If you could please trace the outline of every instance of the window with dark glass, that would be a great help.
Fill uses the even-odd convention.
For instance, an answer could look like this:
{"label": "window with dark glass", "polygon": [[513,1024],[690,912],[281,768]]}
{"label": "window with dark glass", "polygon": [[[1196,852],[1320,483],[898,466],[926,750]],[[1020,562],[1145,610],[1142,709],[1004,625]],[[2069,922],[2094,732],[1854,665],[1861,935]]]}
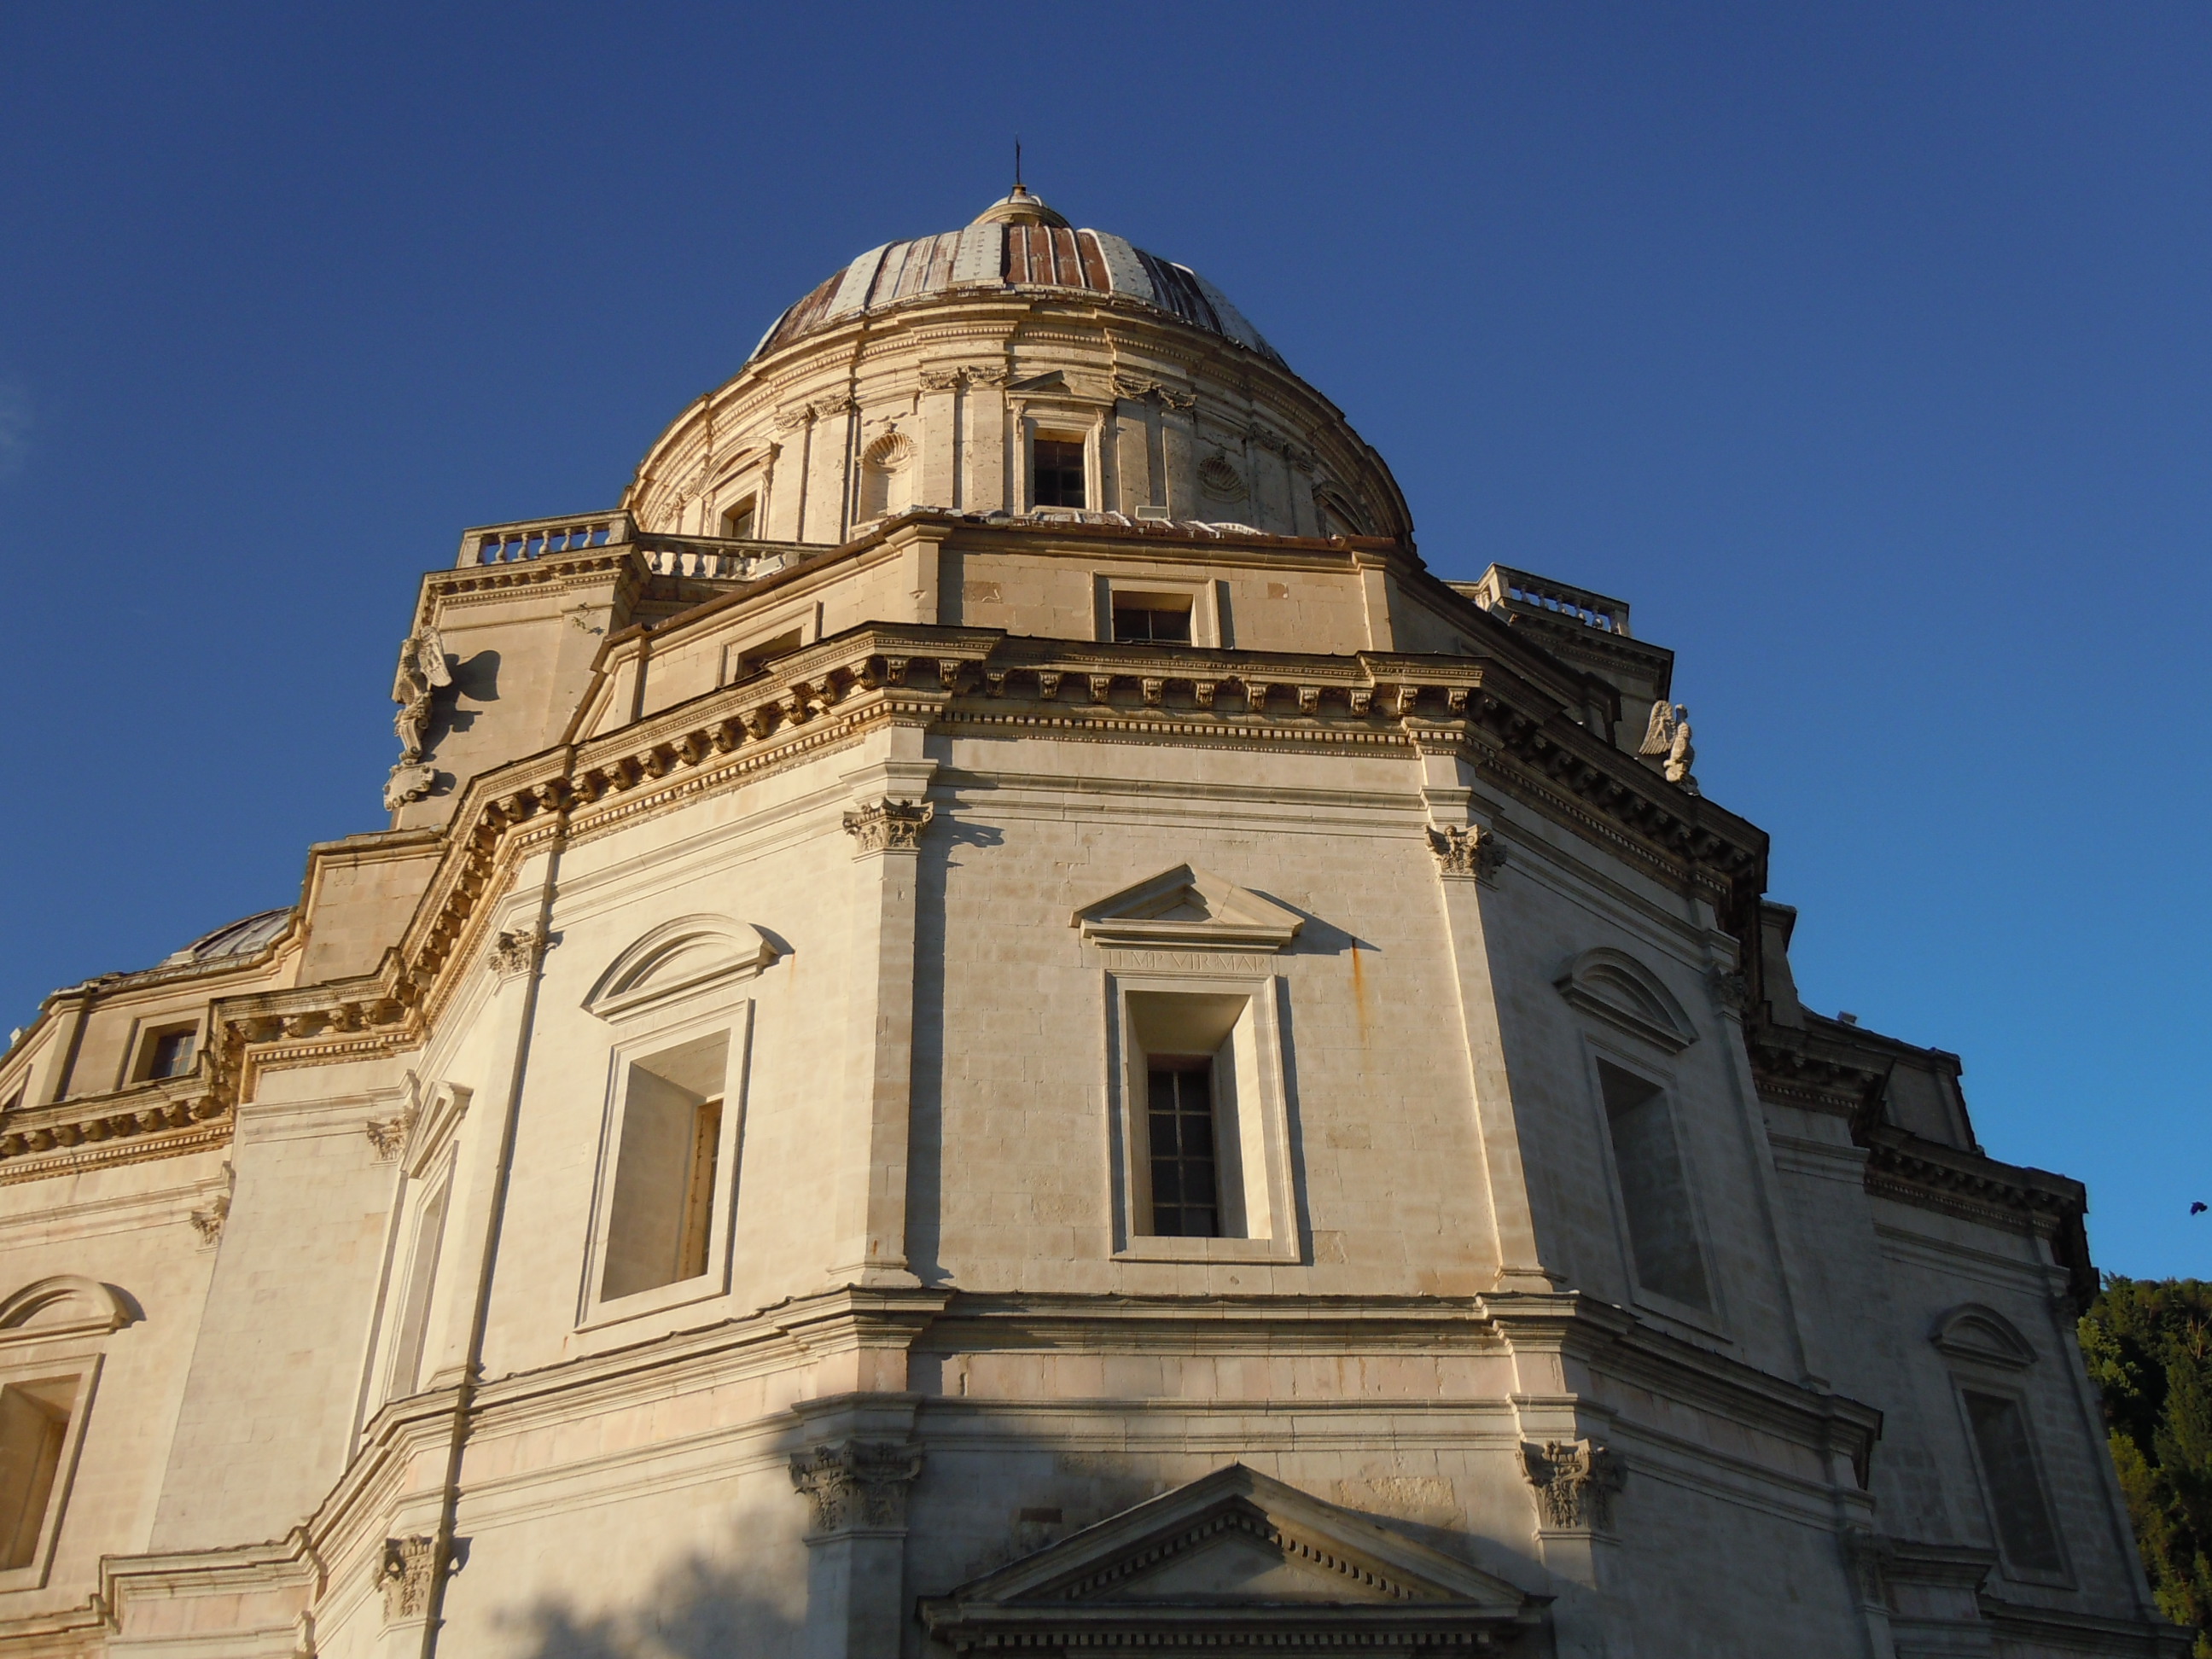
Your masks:
{"label": "window with dark glass", "polygon": [[1149,1112],[1148,1129],[1154,1233],[1162,1237],[1219,1237],[1219,1206],[1210,1062],[1200,1060],[1181,1065],[1154,1063],[1148,1071]]}
{"label": "window with dark glass", "polygon": [[1080,508],[1085,506],[1084,449],[1082,441],[1038,437],[1033,443],[1033,504]]}
{"label": "window with dark glass", "polygon": [[1188,609],[1154,608],[1140,605],[1126,605],[1117,600],[1113,608],[1114,637],[1117,642],[1133,643],[1152,642],[1190,643],[1191,637],[1191,614]]}
{"label": "window with dark glass", "polygon": [[147,1036],[141,1062],[140,1079],[146,1080],[178,1077],[188,1073],[192,1068],[197,1033],[195,1026],[154,1031]]}
{"label": "window with dark glass", "polygon": [[1976,1449],[1994,1512],[1993,1517],[2005,1557],[2015,1569],[2056,1575],[2063,1571],[2063,1560],[2035,1466],[2020,1403],[2009,1396],[1962,1390]]}
{"label": "window with dark glass", "polygon": [[752,539],[756,534],[757,496],[748,495],[723,514],[722,536],[734,539]]}

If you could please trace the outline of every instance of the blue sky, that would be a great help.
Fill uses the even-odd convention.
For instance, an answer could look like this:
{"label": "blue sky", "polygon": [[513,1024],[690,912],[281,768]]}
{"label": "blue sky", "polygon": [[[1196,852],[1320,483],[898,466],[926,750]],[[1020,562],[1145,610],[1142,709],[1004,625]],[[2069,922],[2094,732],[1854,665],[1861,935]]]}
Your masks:
{"label": "blue sky", "polygon": [[1773,833],[1772,895],[1802,908],[1794,961],[1810,1004],[1963,1055],[1979,1133],[1991,1153],[2085,1178],[2100,1263],[2133,1274],[2212,1274],[2205,1077],[2206,541],[2212,503],[2212,10],[2192,4],[2061,7],[2008,4],[1187,6],[1132,14],[1028,7],[12,6],[0,27],[0,548],[9,592],[0,678],[17,738],[0,840],[0,1026],[26,1022],[52,986],[153,960],[222,920],[295,896],[305,843],[373,828],[392,746],[386,690],[418,572],[449,561],[463,525],[610,504],[661,424],[732,370],[780,308],[865,247],[961,224],[1003,189],[1018,130],[1033,186],[1073,217],[1194,265],[1222,287],[1394,465],[1432,566],[1462,578],[1499,559],[1630,599],[1638,634],[1675,648],[1707,793]]}

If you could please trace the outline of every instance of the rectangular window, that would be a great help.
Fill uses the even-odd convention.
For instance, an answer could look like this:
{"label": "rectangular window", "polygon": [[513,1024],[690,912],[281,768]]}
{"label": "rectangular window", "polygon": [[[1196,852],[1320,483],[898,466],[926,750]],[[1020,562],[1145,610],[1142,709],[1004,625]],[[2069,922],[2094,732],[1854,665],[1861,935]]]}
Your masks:
{"label": "rectangular window", "polygon": [[197,1024],[149,1030],[142,1037],[133,1080],[138,1082],[182,1076],[191,1073],[195,1057]]}
{"label": "rectangular window", "polygon": [[756,534],[757,496],[749,495],[723,513],[721,534],[727,539],[753,539]]}
{"label": "rectangular window", "polygon": [[1153,1234],[1166,1237],[1219,1237],[1219,1200],[1211,1070],[1213,1060],[1209,1057],[1153,1058],[1148,1069],[1148,1132]]}
{"label": "rectangular window", "polygon": [[1033,441],[1033,505],[1081,508],[1085,505],[1085,445],[1081,440],[1039,436]]}
{"label": "rectangular window", "polygon": [[774,660],[798,651],[802,644],[800,630],[794,629],[743,649],[736,656],[729,679],[733,683],[745,679],[760,672]]}
{"label": "rectangular window", "polygon": [[1710,1291],[1667,1094],[1656,1085],[1601,1059],[1597,1066],[1637,1279],[1644,1288],[1697,1309],[1711,1310]]}
{"label": "rectangular window", "polygon": [[1134,643],[1161,642],[1188,644],[1192,638],[1192,610],[1188,599],[1176,606],[1169,596],[1115,594],[1112,612],[1114,637],[1116,642]]}
{"label": "rectangular window", "polygon": [[708,1268],[729,1037],[723,1032],[632,1062],[628,1067],[606,1237],[601,1297],[610,1300],[699,1277]]}
{"label": "rectangular window", "polygon": [[2033,1573],[2060,1574],[2065,1569],[2037,1472],[2020,1402],[2008,1396],[1961,1390],[2003,1553],[2012,1566]]}
{"label": "rectangular window", "polygon": [[0,1387],[0,1570],[19,1569],[34,1564],[68,1430],[70,1409],[78,1392],[78,1377],[70,1377]]}

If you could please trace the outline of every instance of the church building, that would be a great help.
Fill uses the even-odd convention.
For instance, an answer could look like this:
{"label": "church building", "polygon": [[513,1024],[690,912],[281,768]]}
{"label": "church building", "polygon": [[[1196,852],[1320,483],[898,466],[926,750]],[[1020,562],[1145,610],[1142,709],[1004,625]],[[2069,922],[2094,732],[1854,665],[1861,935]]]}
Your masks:
{"label": "church building", "polygon": [[1788,960],[1796,912],[1767,896],[1767,836],[1701,790],[1670,650],[1638,635],[1628,602],[1515,568],[1448,581],[1425,566],[1390,470],[1218,289],[1187,266],[1066,220],[1020,185],[966,227],[866,252],[786,310],[734,376],[678,413],[611,507],[470,530],[395,624],[397,763],[361,783],[365,832],[308,848],[297,902],[218,928],[152,965],[56,990],[0,1059],[0,1659],[1063,1659],[1261,1654],[1668,1659],[2185,1655],[2148,1591],[2072,1326],[2094,1285],[2079,1183],[1982,1152],[1956,1057],[1805,1008]]}

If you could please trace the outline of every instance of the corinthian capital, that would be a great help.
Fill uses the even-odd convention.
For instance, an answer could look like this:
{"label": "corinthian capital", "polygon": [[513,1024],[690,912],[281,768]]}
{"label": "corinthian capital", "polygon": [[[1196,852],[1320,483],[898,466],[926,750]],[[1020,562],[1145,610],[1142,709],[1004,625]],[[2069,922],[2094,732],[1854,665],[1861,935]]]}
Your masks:
{"label": "corinthian capital", "polygon": [[904,1526],[907,1490],[921,1468],[921,1454],[913,1448],[890,1443],[848,1440],[815,1446],[793,1454],[788,1465],[795,1490],[810,1498],[814,1507],[813,1534],[822,1536],[859,1529],[898,1528]]}

